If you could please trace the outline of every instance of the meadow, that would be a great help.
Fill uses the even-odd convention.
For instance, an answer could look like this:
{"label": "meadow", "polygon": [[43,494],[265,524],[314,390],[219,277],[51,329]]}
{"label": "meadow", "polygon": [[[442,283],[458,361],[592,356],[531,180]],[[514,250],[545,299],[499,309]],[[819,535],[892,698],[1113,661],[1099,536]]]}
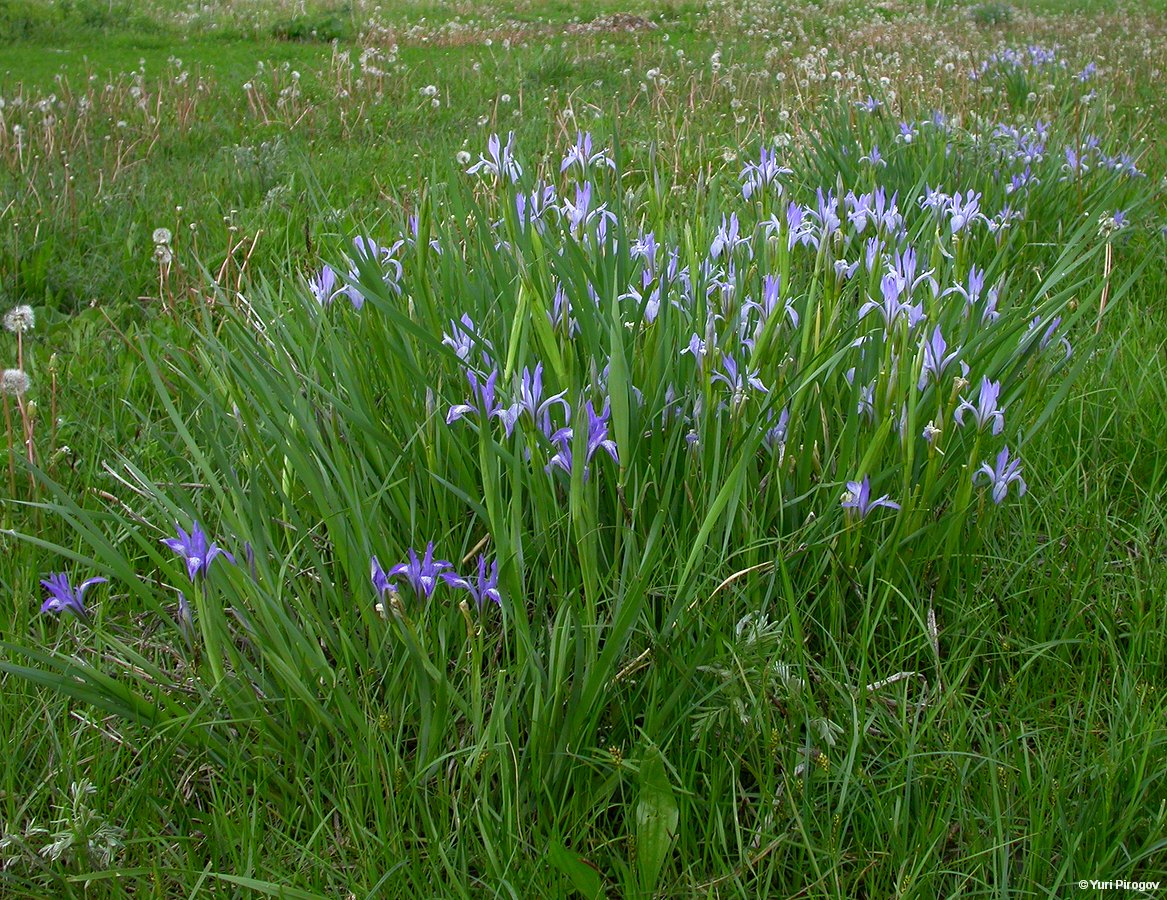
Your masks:
{"label": "meadow", "polygon": [[1098,894],[1090,881],[1130,881],[1126,896],[1159,896],[1167,879],[1167,311],[1166,6],[1106,0],[959,3],[718,0],[283,3],[0,0],[0,383],[7,451],[0,466],[0,737],[0,897],[1055,897]]}

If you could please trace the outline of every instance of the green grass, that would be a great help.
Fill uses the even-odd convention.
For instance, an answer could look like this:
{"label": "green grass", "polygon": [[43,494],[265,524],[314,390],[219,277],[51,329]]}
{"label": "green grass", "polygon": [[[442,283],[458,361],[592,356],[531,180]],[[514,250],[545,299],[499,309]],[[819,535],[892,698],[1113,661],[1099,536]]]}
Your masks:
{"label": "green grass", "polygon": [[[16,433],[0,471],[0,671],[6,764],[0,772],[0,895],[17,897],[222,896],[1066,896],[1081,879],[1167,879],[1167,681],[1164,535],[1167,251],[1162,184],[1162,12],[1118,4],[1016,5],[1007,21],[976,24],[975,5],[647,4],[415,4],[285,7],[237,3],[183,25],[181,4],[34,7],[10,1],[0,58],[0,311],[30,303],[38,323],[23,339],[37,464]],[[957,294],[915,296],[969,366],[968,385],[918,386],[921,333],[856,315],[881,273],[836,279],[833,260],[863,260],[862,241],[788,249],[785,236],[735,251],[735,293],[724,302],[699,271],[724,214],[737,211],[747,234],[791,199],[814,208],[816,188],[867,191],[897,191],[911,242],[942,289],[965,284],[974,264],[1001,290],[995,325]],[[514,131],[527,194],[541,177],[572,201],[575,177],[558,169],[579,127],[620,160],[591,172],[620,248],[601,252],[550,216],[545,232],[516,219],[512,186],[463,174],[493,134]],[[465,311],[497,364],[503,398],[535,363],[574,407],[575,436],[552,442],[532,419],[446,422],[449,407],[471,400],[465,364],[442,339]],[[429,543],[467,577],[480,553],[499,564],[500,607],[442,583],[429,601],[370,585],[371,557],[389,567]],[[988,216],[1009,202],[1025,216],[995,237],[981,224],[957,240],[915,200],[933,186],[980,192]],[[318,305],[306,282],[328,262],[344,277],[355,234],[392,246],[403,271],[361,263],[348,281],[365,303]],[[646,322],[632,241],[651,230],[697,284],[670,283],[656,321]],[[1033,186],[1011,194],[992,125],[1050,123]],[[716,308],[719,352],[749,361],[770,389],[735,400],[716,351],[701,365],[683,350]],[[195,584],[162,539],[196,519],[233,555]],[[1129,180],[1100,168],[1069,178],[1061,148],[1091,133],[1108,155],[1131,150],[1148,178]],[[994,49],[1057,44],[1066,68],[967,77]],[[108,577],[86,595],[89,617],[40,615],[42,576]],[[982,375],[1003,382],[1004,434],[952,422],[958,396],[974,397]],[[1029,488],[996,506],[969,476],[1008,443]],[[739,174],[765,145],[788,164],[784,195],[742,202]],[[742,301],[779,273],[781,305],[764,330],[735,328]],[[585,469],[584,400],[608,406],[618,462],[601,448]],[[859,518],[840,507],[846,482],[862,477],[903,506]],[[622,11],[659,27],[580,34],[568,26]],[[899,142],[899,121],[927,120],[940,107],[956,124]],[[578,331],[550,319],[557,285],[570,297]],[[762,441],[784,407],[791,417],[781,453]],[[1060,328],[1044,350],[1027,330],[1034,316]],[[1108,240],[1098,222],[1121,207],[1132,222]],[[170,263],[155,257],[156,228],[172,230]],[[1102,72],[1089,84],[1071,77],[1096,57]],[[918,436],[930,419],[942,426],[931,448]],[[856,411],[873,384],[874,422]],[[855,109],[870,94],[886,104],[874,115]],[[6,331],[0,353],[13,366],[17,343]],[[859,159],[877,142],[887,166]],[[675,387],[689,421],[669,415]],[[575,465],[546,468],[567,447]]]}

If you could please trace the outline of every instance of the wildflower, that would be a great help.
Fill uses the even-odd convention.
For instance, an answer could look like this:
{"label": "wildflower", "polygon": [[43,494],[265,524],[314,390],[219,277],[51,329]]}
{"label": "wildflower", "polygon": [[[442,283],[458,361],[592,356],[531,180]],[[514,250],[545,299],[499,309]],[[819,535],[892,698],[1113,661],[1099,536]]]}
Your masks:
{"label": "wildflower", "polygon": [[893,325],[902,317],[907,319],[909,328],[913,328],[924,316],[922,306],[905,303],[900,300],[903,290],[902,280],[893,271],[884,275],[881,281],[882,304],[870,299],[860,307],[858,315],[861,320],[871,311],[879,311],[884,319],[885,330],[890,331]]}
{"label": "wildflower", "polygon": [[[789,408],[783,408],[775,425],[767,429],[763,435],[763,443],[772,453],[777,451],[780,461],[784,454],[784,450],[787,436],[789,421]],[[773,420],[773,410],[770,409],[767,418],[767,424]]]}
{"label": "wildflower", "polygon": [[5,369],[0,377],[0,394],[15,396],[19,397],[25,394],[30,388],[30,378],[24,370],[16,368]]}
{"label": "wildflower", "polygon": [[792,174],[792,170],[781,165],[778,160],[776,150],[768,150],[763,146],[760,151],[760,158],[758,163],[747,162],[741,172],[742,192],[743,199],[748,200],[757,191],[769,185],[774,185],[778,194],[782,194],[783,186],[778,180],[779,176]]}
{"label": "wildflower", "polygon": [[941,331],[940,326],[936,326],[931,339],[923,344],[923,362],[918,387],[921,392],[926,386],[930,375],[938,385],[941,381],[945,370],[957,359],[961,348],[957,348],[946,354],[947,345]]}
{"label": "wildflower", "polygon": [[106,583],[108,579],[101,577],[90,578],[74,589],[66,572],[52,573],[40,582],[50,595],[41,606],[41,613],[58,613],[68,609],[82,618],[87,615],[83,602],[83,595],[88,588],[97,583]]}
{"label": "wildflower", "polygon": [[469,164],[472,158],[470,153],[465,150],[459,150],[456,154],[456,161],[459,166],[465,166]]}
{"label": "wildflower", "polygon": [[498,560],[493,561],[488,574],[484,555],[479,555],[477,565],[477,577],[475,582],[454,573],[442,573],[441,577],[448,584],[453,587],[467,590],[475,600],[480,610],[487,599],[501,606],[501,597],[498,587]]}
{"label": "wildflower", "polygon": [[193,613],[190,605],[184,593],[180,590],[178,593],[177,616],[177,623],[180,631],[186,641],[189,645],[193,644],[194,632]]}
{"label": "wildflower", "polygon": [[922,438],[931,445],[942,432],[940,428],[936,426],[935,421],[929,421],[927,425],[923,428]]}
{"label": "wildflower", "polygon": [[170,245],[172,238],[172,234],[170,230],[164,227],[161,227],[154,230],[152,236],[153,242],[157,245]]}
{"label": "wildflower", "polygon": [[749,246],[750,238],[740,234],[740,224],[736,213],[731,213],[728,222],[723,213],[721,225],[715,235],[710,248],[710,259],[717,259],[724,250],[730,255],[737,247],[744,245]]}
{"label": "wildflower", "polygon": [[765,324],[775,312],[781,309],[793,327],[797,328],[800,320],[799,315],[793,304],[793,300],[789,299],[780,306],[780,296],[781,280],[780,276],[767,274],[763,279],[762,299],[760,303],[749,299],[743,306],[748,310],[756,310],[761,318],[755,334],[755,339],[760,336]]}
{"label": "wildflower", "polygon": [[590,166],[605,165],[614,170],[616,169],[615,162],[607,156],[606,149],[592,153],[593,139],[590,132],[578,131],[576,142],[568,151],[561,163],[561,172],[565,171],[573,165],[578,164],[583,171]]}
{"label": "wildflower", "polygon": [[998,455],[994,467],[984,462],[973,476],[974,486],[981,475],[985,476],[988,484],[992,486],[992,498],[995,504],[999,504],[1005,499],[1010,483],[1018,482],[1018,496],[1024,496],[1027,491],[1027,485],[1021,475],[1021,464],[1018,458],[1010,459],[1009,449],[1006,445]]}
{"label": "wildflower", "polygon": [[490,365],[490,360],[486,351],[489,346],[477,333],[475,324],[468,314],[462,313],[460,324],[451,319],[450,324],[451,333],[443,333],[442,344],[451,347],[459,359],[464,362],[468,362],[475,343],[481,343],[483,347],[483,359]]}
{"label": "wildflower", "polygon": [[1118,210],[1111,215],[1104,214],[1099,220],[1099,235],[1102,237],[1107,237],[1125,227],[1129,224],[1125,211]]}
{"label": "wildflower", "polygon": [[382,596],[387,592],[396,592],[396,587],[390,579],[399,576],[403,577],[419,597],[430,598],[436,587],[437,581],[443,570],[452,568],[452,563],[445,560],[433,560],[434,546],[432,541],[427,544],[424,556],[420,561],[414,548],[408,549],[409,561],[397,564],[386,572],[374,555],[371,560],[371,574],[373,585]]}
{"label": "wildflower", "polygon": [[887,163],[883,158],[877,144],[873,144],[868,154],[861,157],[859,161],[868,163],[873,167],[886,167]]}
{"label": "wildflower", "polygon": [[[606,400],[601,412],[597,414],[590,399],[585,405],[588,418],[588,433],[585,462],[590,463],[595,454],[601,449],[608,453],[614,462],[618,462],[617,445],[609,436],[610,402]],[[570,426],[559,429],[551,438],[552,442],[557,445],[557,452],[551,459],[546,468],[548,472],[556,466],[570,473],[573,461],[571,445],[574,433]],[[585,479],[589,473],[585,464]]]}
{"label": "wildflower", "polygon": [[164,539],[161,542],[185,559],[189,578],[193,582],[200,573],[206,575],[215,559],[221,555],[234,565],[234,556],[212,542],[208,543],[208,537],[196,519],[189,534],[176,524],[177,537]]}
{"label": "wildflower", "polygon": [[485,171],[499,178],[505,175],[513,182],[517,182],[522,175],[522,169],[513,154],[514,140],[514,133],[510,131],[506,144],[502,144],[501,140],[497,134],[492,134],[488,140],[488,148],[489,158],[480,154],[480,161],[467,169],[467,174],[476,174],[480,171]]}
{"label": "wildflower", "polygon": [[508,438],[512,432],[515,424],[523,412],[527,412],[545,435],[549,437],[552,433],[550,410],[553,405],[558,404],[570,415],[570,409],[564,398],[566,390],[544,399],[543,376],[543,364],[538,362],[533,373],[525,366],[517,389],[518,399],[507,409],[500,411],[500,417],[503,421]]}
{"label": "wildflower", "polygon": [[337,289],[337,276],[335,270],[330,266],[326,264],[309,281],[309,286],[313,296],[323,307],[329,305],[338,294],[343,293],[343,288]]}
{"label": "wildflower", "polygon": [[19,334],[32,330],[35,326],[35,314],[33,308],[28,305],[19,305],[14,307],[5,315],[3,320],[5,329],[11,332]]}
{"label": "wildflower", "polygon": [[969,190],[963,199],[958,191],[949,199],[947,211],[950,217],[950,228],[953,235],[957,234],[978,219],[985,220],[986,218],[980,211],[981,193]]}
{"label": "wildflower", "polygon": [[841,505],[845,509],[855,509],[860,518],[865,518],[870,511],[878,507],[884,507],[897,510],[901,508],[899,504],[888,499],[888,495],[884,495],[874,500],[870,500],[870,485],[868,476],[864,476],[862,482],[852,481],[847,482],[847,488],[842,498]]}
{"label": "wildflower", "polygon": [[437,96],[439,92],[437,86],[430,84],[420,89],[421,95],[428,98],[432,98]]}
{"label": "wildflower", "polygon": [[726,385],[731,390],[733,405],[737,405],[744,401],[750,387],[765,393],[769,392],[756,372],[750,372],[743,367],[739,368],[737,361],[731,356],[727,355],[723,360],[724,374],[719,372],[712,374],[711,381],[718,381]]}
{"label": "wildflower", "polygon": [[1000,434],[1004,427],[1003,409],[999,408],[998,402],[1001,386],[999,382],[990,381],[987,377],[983,377],[979,389],[978,399],[975,406],[963,398],[953,415],[958,426],[964,426],[963,414],[967,410],[972,412],[978,429],[982,429],[991,422],[993,435]]}
{"label": "wildflower", "polygon": [[498,372],[495,368],[487,378],[486,382],[480,384],[474,371],[468,369],[467,378],[471,387],[472,399],[480,405],[469,403],[452,406],[447,414],[446,423],[448,425],[470,414],[477,414],[482,421],[486,421],[493,417],[501,417],[503,410],[502,404],[496,402],[495,387],[498,377]]}

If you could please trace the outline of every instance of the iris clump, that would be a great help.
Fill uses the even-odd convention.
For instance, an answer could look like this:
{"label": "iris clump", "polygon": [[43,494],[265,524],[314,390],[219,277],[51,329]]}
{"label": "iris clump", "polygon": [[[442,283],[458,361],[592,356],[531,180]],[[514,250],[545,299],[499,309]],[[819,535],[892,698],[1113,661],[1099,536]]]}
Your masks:
{"label": "iris clump", "polygon": [[[223,304],[164,379],[196,391],[198,414],[171,413],[183,463],[196,471],[141,488],[169,516],[192,507],[190,483],[245,544],[251,577],[206,578],[222,550],[197,523],[162,542],[184,562],[192,599],[180,593],[174,669],[142,665],[141,692],[169,700],[159,712],[114,698],[142,722],[155,715],[212,761],[246,729],[261,764],[310,745],[316,761],[369,753],[353,771],[396,804],[384,821],[435,822],[462,796],[482,799],[481,830],[491,829],[495,784],[513,792],[515,816],[539,808],[529,784],[548,796],[596,796],[599,810],[627,791],[635,810],[662,804],[677,770],[660,758],[699,744],[700,768],[740,742],[763,748],[745,793],[776,798],[819,789],[807,767],[829,768],[836,743],[859,755],[911,718],[925,730],[944,707],[919,670],[949,675],[940,628],[969,576],[998,557],[984,549],[1024,518],[1016,509],[1049,489],[1032,445],[1090,353],[1110,238],[1140,176],[1084,139],[1080,122],[978,123],[974,134],[941,115],[870,96],[849,99],[840,123],[799,152],[751,142],[719,187],[694,187],[693,203],[678,204],[656,159],[585,133],[542,161],[514,135],[490,137],[478,162],[418,197],[400,217],[343,244],[298,291],[254,290],[244,311]],[[157,599],[156,543],[124,515],[102,561],[144,612],[173,613]],[[790,804],[727,804],[692,791],[685,812],[710,810],[726,823],[786,815]],[[897,646],[885,647],[873,585],[905,602]],[[864,630],[874,650],[822,677],[840,647]],[[476,858],[466,815],[450,865]],[[347,811],[354,835],[381,821],[364,808]],[[647,829],[659,819],[649,808],[610,827]],[[889,681],[866,671],[888,657],[900,672]],[[62,583],[60,608],[81,608],[81,593]],[[620,744],[638,746],[637,766],[622,766]],[[1039,55],[1017,65],[1061,71]],[[863,716],[893,710],[869,729]],[[743,772],[735,757],[723,785]],[[652,895],[637,882],[624,895]]]}

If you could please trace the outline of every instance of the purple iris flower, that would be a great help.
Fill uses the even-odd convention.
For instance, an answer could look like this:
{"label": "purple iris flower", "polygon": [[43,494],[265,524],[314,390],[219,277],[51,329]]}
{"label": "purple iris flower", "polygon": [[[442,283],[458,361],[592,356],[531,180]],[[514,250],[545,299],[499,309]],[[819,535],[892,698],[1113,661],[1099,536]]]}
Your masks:
{"label": "purple iris flower", "polygon": [[235,559],[232,554],[222,549],[215,542],[211,542],[199,523],[196,519],[189,534],[176,524],[177,538],[162,539],[162,543],[185,559],[189,578],[193,583],[201,572],[205,577],[209,572],[211,565],[218,556],[222,556],[235,565]]}
{"label": "purple iris flower", "polygon": [[792,174],[792,170],[781,165],[777,157],[777,150],[769,150],[763,146],[760,151],[759,163],[747,162],[741,174],[743,200],[748,200],[757,191],[772,184],[776,185],[778,194],[782,194],[782,184],[777,180],[780,175]]}
{"label": "purple iris flower", "polygon": [[570,407],[564,399],[566,390],[544,399],[543,366],[540,361],[533,373],[525,366],[517,390],[517,399],[509,408],[500,410],[499,416],[503,421],[508,438],[523,412],[527,413],[544,434],[550,437],[552,430],[550,411],[552,406],[559,403],[570,419]]}
{"label": "purple iris flower", "polygon": [[884,319],[885,330],[889,331],[902,316],[907,319],[909,328],[913,328],[925,316],[921,306],[903,302],[900,299],[904,287],[900,276],[893,272],[888,272],[881,280],[882,303],[870,299],[860,307],[859,314],[860,320],[872,311],[879,311]]}
{"label": "purple iris flower", "polygon": [[901,508],[899,504],[888,499],[888,495],[884,495],[874,500],[870,498],[870,485],[868,476],[864,476],[861,482],[853,481],[847,482],[847,487],[842,499],[841,506],[845,509],[855,509],[860,518],[865,518],[870,511],[878,507],[884,507],[897,510]]}
{"label": "purple iris flower", "polygon": [[[1054,339],[1062,321],[1060,315],[1052,319],[1039,342],[1039,350],[1044,351]],[[1023,344],[1028,337],[1040,327],[1041,321],[1040,316],[1033,318],[1022,340]],[[1069,359],[1072,355],[1072,347],[1068,339],[1062,335],[1060,342],[1065,352],[1065,358]]]}
{"label": "purple iris flower", "polygon": [[862,417],[867,419],[869,423],[874,423],[876,416],[874,391],[875,387],[874,382],[868,385],[860,385],[859,398],[857,406],[857,414]]}
{"label": "purple iris flower", "polygon": [[957,234],[977,219],[986,219],[980,212],[981,193],[968,190],[963,199],[958,191],[949,199],[948,212],[950,219],[950,226],[952,234]]}
{"label": "purple iris flower", "polygon": [[930,185],[925,185],[925,191],[923,196],[918,200],[919,204],[922,209],[929,209],[935,212],[941,213],[947,208],[950,201],[950,196],[938,187],[933,189]]}
{"label": "purple iris flower", "polygon": [[710,247],[709,257],[715,261],[724,252],[729,256],[740,246],[750,247],[750,237],[740,234],[740,223],[736,212],[730,214],[728,221],[723,213],[721,225],[716,233]]}
{"label": "purple iris flower", "polygon": [[419,597],[430,598],[435,590],[438,580],[445,569],[452,569],[452,563],[445,560],[433,560],[434,546],[432,541],[427,544],[424,557],[420,559],[413,547],[408,550],[409,561],[397,564],[387,571],[383,569],[376,556],[371,558],[371,578],[374,587],[381,596],[390,591],[396,592],[396,586],[391,579],[399,576],[404,578]]}
{"label": "purple iris flower", "polygon": [[978,430],[983,429],[987,424],[992,423],[992,434],[996,435],[1000,434],[1004,427],[1003,409],[999,407],[998,403],[1001,387],[1000,383],[991,381],[985,376],[981,381],[976,406],[963,398],[954,413],[955,420],[960,427],[965,423],[963,418],[965,410],[972,411]]}
{"label": "purple iris flower", "polygon": [[744,305],[745,310],[756,310],[760,315],[761,320],[758,325],[755,335],[755,339],[760,335],[765,324],[775,312],[781,310],[789,320],[793,327],[798,328],[800,319],[791,299],[787,300],[785,304],[780,304],[781,280],[780,276],[767,274],[763,277],[762,298],[760,303],[749,299]]}
{"label": "purple iris flower", "polygon": [[607,203],[592,209],[593,191],[593,184],[589,181],[576,186],[574,203],[566,198],[561,203],[561,211],[570,228],[573,233],[582,234],[585,228],[594,223],[598,240],[603,242],[608,224],[615,221],[615,214],[607,209]]}
{"label": "purple iris flower", "polygon": [[325,264],[319,272],[309,280],[309,286],[314,298],[323,306],[329,306],[337,295],[344,292],[344,288],[337,286],[337,274],[331,266]]}
{"label": "purple iris flower", "polygon": [[873,144],[868,154],[860,158],[859,162],[868,162],[873,167],[887,166],[886,160],[884,160],[877,144]]}
{"label": "purple iris flower", "polygon": [[442,344],[451,347],[459,359],[464,362],[469,361],[476,339],[483,347],[483,358],[490,365],[490,358],[487,352],[489,346],[477,333],[475,324],[468,314],[463,313],[459,322],[450,319],[450,333],[443,333]]}
{"label": "purple iris flower", "polygon": [[593,139],[590,132],[577,132],[576,143],[568,151],[561,164],[561,172],[565,171],[573,165],[578,164],[582,170],[586,170],[588,166],[606,165],[615,170],[616,166],[614,161],[607,156],[606,149],[593,153]]}
{"label": "purple iris flower", "polygon": [[977,303],[983,291],[985,279],[985,271],[971,264],[968,274],[967,288],[958,284],[946,290],[942,296],[952,293],[957,293],[965,297],[967,304],[971,307]]}
{"label": "purple iris flower", "polygon": [[[763,444],[772,452],[777,452],[780,458],[784,455],[784,451],[789,423],[789,408],[783,408],[780,413],[776,424],[766,430],[763,436]],[[767,419],[767,424],[773,421],[773,409],[770,409]]]}
{"label": "purple iris flower", "polygon": [[[614,440],[609,435],[610,401],[606,400],[600,414],[596,413],[593,403],[589,400],[585,405],[588,418],[588,434],[585,461],[589,464],[596,453],[602,449],[607,452],[614,462],[619,462],[617,447]],[[557,466],[567,472],[572,470],[573,458],[571,446],[574,434],[572,427],[565,427],[558,430],[552,437],[552,442],[557,445],[557,452],[551,459],[546,467],[548,471]],[[588,469],[585,465],[585,479],[588,474]]]}
{"label": "purple iris flower", "polygon": [[60,572],[49,575],[47,579],[43,579],[39,582],[50,594],[41,607],[41,613],[58,613],[68,609],[78,616],[83,618],[88,615],[83,603],[83,595],[88,588],[97,583],[107,583],[107,579],[103,577],[89,578],[74,589],[66,573]]}
{"label": "purple iris flower", "polygon": [[569,337],[574,337],[580,330],[580,325],[572,313],[572,304],[562,284],[557,282],[551,308],[547,312],[548,320],[555,329],[563,328]]}
{"label": "purple iris flower", "polygon": [[477,415],[483,423],[494,417],[501,417],[503,412],[502,404],[496,401],[495,387],[498,377],[497,369],[491,372],[485,383],[480,383],[474,370],[467,370],[467,378],[471,388],[472,395],[471,402],[452,406],[447,414],[446,422],[447,426],[468,415]]}
{"label": "purple iris flower", "polygon": [[717,381],[726,385],[732,393],[732,399],[735,406],[744,400],[750,388],[766,393],[768,390],[756,372],[751,372],[744,366],[739,366],[738,362],[731,356],[726,355],[722,362],[724,373],[718,372],[712,374],[711,381]]}
{"label": "purple iris flower", "polygon": [[957,347],[950,353],[946,354],[947,344],[942,334],[940,326],[936,326],[930,340],[923,344],[923,364],[918,387],[922,392],[927,385],[930,375],[937,384],[941,382],[944,372],[958,358],[961,348]]}
{"label": "purple iris flower", "polygon": [[480,171],[485,171],[498,178],[505,176],[509,178],[511,182],[517,182],[522,175],[522,169],[513,154],[515,137],[513,131],[508,134],[507,143],[503,145],[498,135],[493,133],[488,140],[488,150],[489,158],[480,154],[480,160],[467,170],[467,174],[476,174]]}
{"label": "purple iris flower", "polygon": [[839,259],[834,262],[833,266],[837,278],[844,280],[850,280],[855,274],[859,266],[859,260],[849,263],[844,259]]}
{"label": "purple iris flower", "polygon": [[992,498],[995,504],[1000,504],[1006,497],[1009,485],[1014,482],[1018,482],[1018,496],[1024,496],[1027,491],[1027,485],[1021,475],[1021,463],[1019,458],[1010,459],[1009,449],[1006,445],[998,455],[994,467],[984,462],[973,476],[974,486],[981,475],[985,476],[988,484],[992,486]]}
{"label": "purple iris flower", "polygon": [[395,293],[401,294],[401,280],[403,272],[401,263],[393,257],[404,245],[404,241],[398,241],[390,247],[382,247],[369,237],[357,236],[352,240],[356,256],[350,260],[349,284],[344,290],[355,309],[360,310],[363,306],[365,299],[358,286],[361,276],[361,269],[371,267],[379,270],[384,284]]}
{"label": "purple iris flower", "polygon": [[453,573],[442,573],[441,578],[449,585],[453,587],[467,590],[474,598],[480,610],[484,604],[488,599],[501,606],[501,597],[498,587],[498,560],[493,561],[488,574],[485,555],[479,555],[477,565],[477,578],[473,581]]}

